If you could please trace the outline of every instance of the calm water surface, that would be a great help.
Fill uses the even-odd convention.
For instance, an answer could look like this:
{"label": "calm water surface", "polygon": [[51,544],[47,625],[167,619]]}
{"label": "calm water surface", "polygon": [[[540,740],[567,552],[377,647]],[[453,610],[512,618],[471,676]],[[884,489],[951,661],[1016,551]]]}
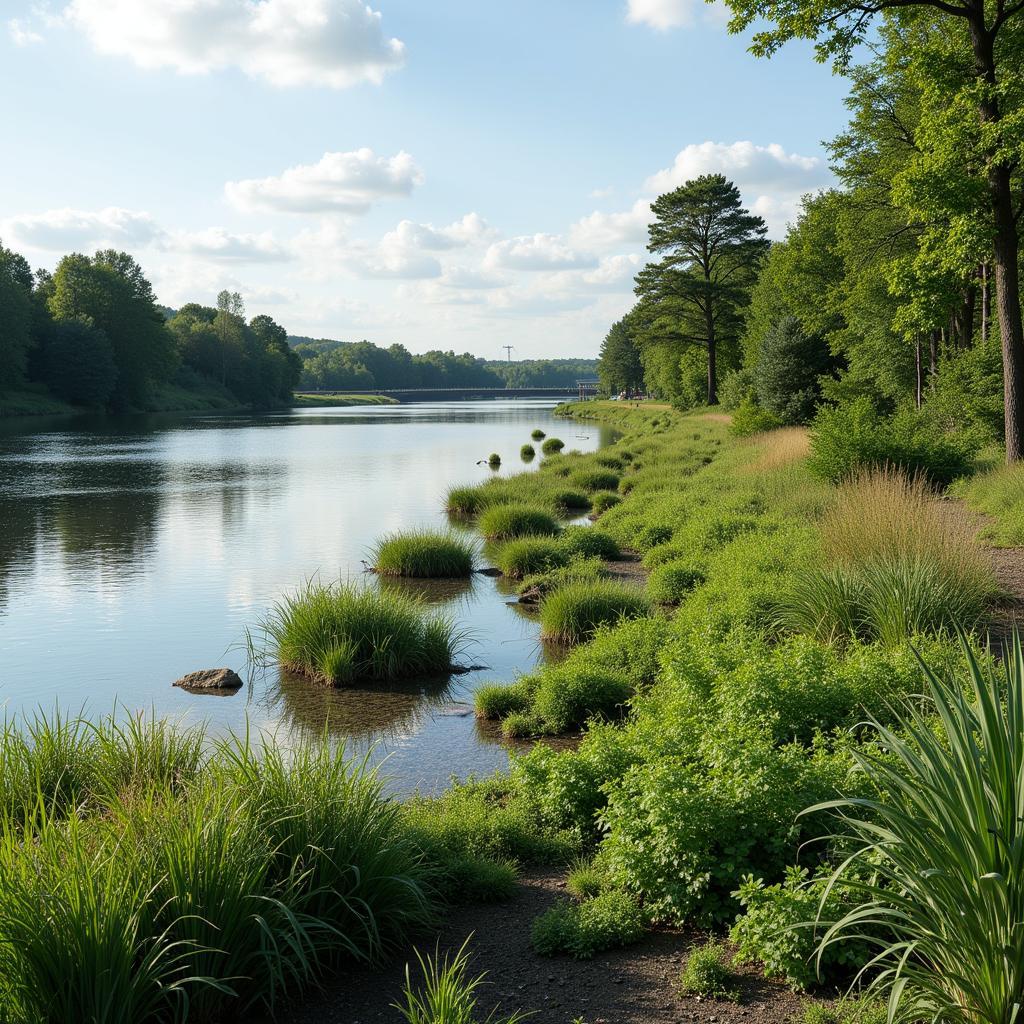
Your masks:
{"label": "calm water surface", "polygon": [[256,417],[144,417],[122,421],[0,422],[0,702],[9,716],[57,706],[97,716],[116,708],[207,721],[213,733],[250,728],[274,734],[281,743],[325,728],[355,749],[384,759],[393,790],[439,789],[453,773],[486,772],[504,764],[508,754],[498,738],[475,722],[467,702],[482,682],[511,679],[543,658],[536,621],[509,602],[500,582],[479,575],[470,583],[420,586],[426,597],[471,631],[476,641],[466,656],[489,670],[397,688],[324,690],[274,671],[257,675],[234,697],[195,696],[170,686],[189,670],[230,664],[245,677],[244,634],[283,593],[318,573],[322,579],[359,578],[369,547],[382,533],[414,526],[447,524],[441,501],[448,485],[486,479],[492,471],[474,463],[496,450],[504,459],[503,474],[520,471],[519,449],[535,426],[586,452],[609,440],[598,427],[553,419],[551,402],[492,401],[295,411]]}

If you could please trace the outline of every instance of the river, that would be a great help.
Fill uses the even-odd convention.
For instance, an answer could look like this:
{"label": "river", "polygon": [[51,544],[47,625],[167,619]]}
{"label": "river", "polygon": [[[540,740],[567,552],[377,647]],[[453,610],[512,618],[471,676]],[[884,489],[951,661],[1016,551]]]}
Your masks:
{"label": "river", "polygon": [[507,746],[471,716],[472,691],[484,682],[510,680],[543,658],[535,620],[512,603],[502,581],[478,575],[468,584],[420,584],[420,592],[473,634],[467,660],[488,666],[487,670],[413,685],[324,689],[272,670],[257,674],[233,697],[199,696],[172,687],[173,680],[192,670],[229,664],[247,678],[244,635],[280,596],[315,575],[325,580],[361,578],[369,548],[381,534],[414,526],[447,525],[442,498],[450,484],[481,481],[493,472],[476,461],[501,453],[503,475],[521,471],[519,449],[535,426],[563,438],[568,447],[590,452],[611,437],[602,428],[554,418],[550,401],[519,400],[295,410],[268,415],[0,421],[0,703],[10,718],[57,709],[90,715],[142,713],[206,722],[213,736],[248,728],[289,744],[301,735],[329,733],[353,751],[381,761],[391,792],[437,791],[454,775],[489,772],[507,763]]}

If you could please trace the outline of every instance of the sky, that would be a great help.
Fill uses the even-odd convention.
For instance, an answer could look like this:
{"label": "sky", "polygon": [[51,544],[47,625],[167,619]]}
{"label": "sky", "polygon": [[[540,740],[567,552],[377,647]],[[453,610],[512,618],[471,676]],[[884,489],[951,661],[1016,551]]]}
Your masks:
{"label": "sky", "polygon": [[752,58],[745,37],[729,35],[722,9],[696,0],[377,0],[156,0],[0,0],[0,241],[50,270],[66,252],[114,247],[134,254],[164,305],[213,304],[221,288],[242,293],[248,315],[269,314],[294,334],[470,352],[483,357],[546,358],[594,357],[609,326],[632,306],[633,277],[644,261],[650,199],[701,173],[723,172],[738,184],[749,207],[764,217],[772,237],[781,238],[803,195],[831,183],[823,144],[843,127],[845,85],[802,44],[792,44],[769,61]]}

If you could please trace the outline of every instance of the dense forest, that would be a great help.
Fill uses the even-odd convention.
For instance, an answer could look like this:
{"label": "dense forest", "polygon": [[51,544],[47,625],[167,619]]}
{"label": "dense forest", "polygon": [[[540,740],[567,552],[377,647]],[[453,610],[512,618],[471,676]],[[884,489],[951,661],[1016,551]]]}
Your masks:
{"label": "dense forest", "polygon": [[[603,343],[599,371],[605,392],[644,387],[680,408],[718,402],[737,413],[738,429],[810,422],[816,415],[839,416],[849,426],[868,419],[889,425],[910,443],[953,433],[969,448],[1005,440],[1010,459],[1019,458],[1024,415],[1018,378],[1021,353],[1016,222],[1021,212],[1020,130],[1004,120],[1020,114],[1019,79],[1009,75],[1014,41],[1000,24],[991,80],[1000,70],[1014,86],[1002,86],[1002,151],[994,152],[996,134],[981,131],[975,91],[977,66],[967,22],[935,13],[885,21],[863,63],[849,63],[848,39],[832,39],[850,82],[848,127],[828,144],[837,187],[805,198],[784,239],[769,245],[762,220],[744,209],[737,189],[722,176],[704,175],[655,201],[648,247],[654,258],[636,278],[636,305],[610,332]],[[761,41],[767,52],[793,31],[786,25]],[[1004,198],[1014,224],[1004,224]],[[1010,378],[1004,397],[1004,366]]]}
{"label": "dense forest", "polygon": [[570,359],[501,361],[480,359],[469,353],[436,350],[414,355],[398,343],[384,348],[367,341],[356,342],[290,337],[294,350],[304,360],[299,388],[313,390],[345,390],[465,387],[497,388],[510,387],[573,387],[578,379],[592,379],[596,376],[596,360]]}
{"label": "dense forest", "polygon": [[132,255],[105,249],[91,257],[79,254],[65,256],[52,274],[43,270],[33,273],[24,257],[0,245],[0,390],[33,384],[71,405],[119,411],[159,407],[159,394],[171,385],[191,392],[210,391],[224,402],[263,408],[290,401],[301,363],[288,346],[286,330],[265,314],[246,321],[242,301],[238,293],[221,292],[216,308],[189,303],[167,320],[166,311],[156,303],[151,285]]}

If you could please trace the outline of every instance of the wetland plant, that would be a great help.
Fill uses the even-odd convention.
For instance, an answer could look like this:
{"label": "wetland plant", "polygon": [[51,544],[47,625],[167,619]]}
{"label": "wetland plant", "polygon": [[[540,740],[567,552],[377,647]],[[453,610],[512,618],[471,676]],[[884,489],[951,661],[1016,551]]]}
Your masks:
{"label": "wetland plant", "polygon": [[531,433],[531,438],[536,441],[540,441],[544,439],[546,435],[544,431],[536,427]]}
{"label": "wetland plant", "polygon": [[560,527],[553,515],[541,507],[515,504],[501,504],[486,508],[481,514],[478,523],[481,534],[490,540],[506,540],[530,535],[535,536],[553,536],[558,534]]}
{"label": "wetland plant", "polygon": [[377,573],[388,576],[427,578],[457,578],[470,576],[473,572],[475,553],[472,545],[453,532],[423,529],[391,534],[378,541],[371,553],[372,563]]}
{"label": "wetland plant", "polygon": [[565,447],[565,443],[561,439],[554,437],[549,437],[544,440],[541,448],[543,455],[551,455],[559,453]]}
{"label": "wetland plant", "polygon": [[520,449],[520,458],[525,462],[529,462],[535,459],[536,453],[534,446],[530,444],[523,444]]}
{"label": "wetland plant", "polygon": [[648,615],[651,610],[651,602],[640,590],[630,585],[611,581],[571,583],[552,592],[542,603],[540,608],[541,638],[567,644],[576,644],[590,639],[601,626],[613,625],[624,619],[639,618]]}
{"label": "wetland plant", "polygon": [[500,454],[493,452],[489,456],[487,461],[489,466],[493,468],[500,466],[501,462]]}
{"label": "wetland plant", "polygon": [[510,541],[502,546],[495,559],[497,566],[505,576],[516,579],[565,566],[570,562],[570,555],[563,547],[558,539],[549,537],[527,536]]}
{"label": "wetland plant", "polygon": [[265,644],[258,647],[249,635],[250,656],[255,663],[266,665],[275,660],[281,667],[326,685],[339,686],[359,680],[388,681],[448,674],[465,639],[448,617],[428,611],[420,601],[402,594],[349,583],[325,584],[312,581],[275,604],[261,625]]}

